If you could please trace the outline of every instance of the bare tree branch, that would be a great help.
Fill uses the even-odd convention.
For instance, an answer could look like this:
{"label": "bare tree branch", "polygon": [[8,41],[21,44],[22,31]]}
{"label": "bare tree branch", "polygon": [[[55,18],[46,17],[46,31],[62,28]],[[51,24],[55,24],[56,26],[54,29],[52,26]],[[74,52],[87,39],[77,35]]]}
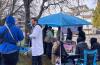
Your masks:
{"label": "bare tree branch", "polygon": [[19,8],[14,11],[11,15],[15,14],[16,12],[22,8],[23,5],[24,7],[24,4],[22,4]]}
{"label": "bare tree branch", "polygon": [[15,8],[15,3],[16,5],[17,0],[13,0],[12,3],[11,12],[10,10],[10,15],[14,15],[12,14]]}
{"label": "bare tree branch", "polygon": [[59,1],[58,3],[48,4],[48,6],[44,6],[44,9],[46,9],[52,5],[59,5],[59,3],[63,3],[65,1]]}
{"label": "bare tree branch", "polygon": [[[4,3],[3,7],[0,8],[0,12],[1,12],[6,9],[7,5],[8,7],[9,0],[5,1],[7,0],[4,1],[5,5]],[[1,3],[1,5],[2,5],[2,4]]]}
{"label": "bare tree branch", "polygon": [[41,8],[38,16],[37,17],[38,20],[41,16],[44,10],[45,10],[52,5],[59,5],[59,3],[64,3],[64,1],[60,1],[56,3],[50,4],[47,5],[49,6],[44,6],[44,3],[48,1],[47,0],[43,0],[43,2],[40,8]]}
{"label": "bare tree branch", "polygon": [[42,5],[41,4],[39,15],[38,14],[37,19],[39,19],[41,17],[42,13],[44,10],[44,3],[48,1],[47,0],[43,0]]}

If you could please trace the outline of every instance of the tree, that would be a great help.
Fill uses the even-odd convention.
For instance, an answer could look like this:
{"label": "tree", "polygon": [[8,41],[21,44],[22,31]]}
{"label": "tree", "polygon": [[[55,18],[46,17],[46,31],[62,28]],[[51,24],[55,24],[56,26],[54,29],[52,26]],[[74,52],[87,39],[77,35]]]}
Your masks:
{"label": "tree", "polygon": [[[20,18],[18,17],[22,18],[23,16],[24,10],[23,12],[24,7],[23,9],[23,3],[19,2],[22,0],[0,0],[0,19],[3,19],[4,22],[4,20],[7,15],[11,15],[17,18]],[[1,25],[3,23],[1,22],[0,22]]]}
{"label": "tree", "polygon": [[8,5],[8,2],[10,1],[6,0],[0,0],[0,19],[2,16],[4,11]]}
{"label": "tree", "polygon": [[28,39],[27,33],[31,32],[30,31],[30,28],[28,24],[30,23],[30,3],[34,0],[23,0],[24,4],[25,14],[25,44],[28,44],[29,40]]}
{"label": "tree", "polygon": [[97,28],[100,28],[100,0],[98,0],[97,6],[94,12],[93,19],[93,26]]}
{"label": "tree", "polygon": [[[23,0],[24,4],[25,14],[25,30],[26,42],[27,44],[27,33],[30,32],[30,29],[28,25],[30,22],[31,15],[35,15],[33,16],[38,19],[44,14],[42,13],[45,13],[49,8],[54,7],[54,9],[58,8],[61,10],[59,11],[64,11],[63,8],[64,7],[71,9],[72,9],[71,6],[76,6],[71,3],[72,2],[74,1],[66,0]],[[79,3],[81,1],[77,0],[79,1],[75,0],[73,0]],[[66,5],[66,3],[67,3],[67,4]],[[45,6],[45,4],[46,4],[46,5]],[[79,7],[79,4],[78,5]],[[79,14],[79,11],[78,12]]]}
{"label": "tree", "polygon": [[[78,3],[83,0],[0,0],[0,3],[2,3],[0,8],[0,13],[4,16],[6,17],[8,15],[13,15],[14,16],[23,18],[24,21],[25,19],[25,33],[30,32],[30,28],[29,30],[30,27],[27,25],[30,23],[30,19],[32,15],[38,19],[43,15],[46,13],[49,13],[50,15],[51,10],[54,10],[59,9],[59,11],[63,11],[68,10],[64,8],[67,8],[73,10],[72,6],[73,7],[77,6],[75,5],[71,2],[76,1]],[[78,10],[78,7],[76,7],[76,10]],[[27,37],[26,33],[25,36]],[[20,3],[21,1],[21,5]],[[79,4],[78,5],[79,7]]]}

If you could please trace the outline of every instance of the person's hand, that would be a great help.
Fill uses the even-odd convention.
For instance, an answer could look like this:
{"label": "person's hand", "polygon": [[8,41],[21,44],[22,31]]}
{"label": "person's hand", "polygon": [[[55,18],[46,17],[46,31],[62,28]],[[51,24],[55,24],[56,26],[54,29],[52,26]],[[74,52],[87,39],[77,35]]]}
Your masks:
{"label": "person's hand", "polygon": [[31,35],[29,34],[31,33],[27,33],[27,36]]}

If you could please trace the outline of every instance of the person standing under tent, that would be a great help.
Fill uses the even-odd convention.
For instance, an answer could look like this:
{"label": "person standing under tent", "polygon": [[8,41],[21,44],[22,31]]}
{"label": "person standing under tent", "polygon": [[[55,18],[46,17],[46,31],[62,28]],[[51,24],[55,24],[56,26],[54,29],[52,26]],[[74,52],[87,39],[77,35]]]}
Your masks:
{"label": "person standing under tent", "polygon": [[68,28],[67,31],[67,35],[66,40],[72,40],[72,32],[70,28]]}
{"label": "person standing under tent", "polygon": [[47,44],[45,40],[46,34],[48,28],[48,24],[47,26],[46,24],[43,30],[43,40],[44,52],[44,56],[46,54]]}
{"label": "person standing under tent", "polygon": [[78,32],[79,30],[77,41],[78,44],[80,42],[82,38],[85,40],[86,40],[85,32],[84,32],[82,27],[78,27]]}
{"label": "person standing under tent", "polygon": [[54,36],[53,35],[52,31],[52,27],[49,26],[46,32],[46,36],[45,41],[47,44],[47,46],[46,53],[49,59],[51,59],[51,55],[52,49],[53,44],[52,44]]}

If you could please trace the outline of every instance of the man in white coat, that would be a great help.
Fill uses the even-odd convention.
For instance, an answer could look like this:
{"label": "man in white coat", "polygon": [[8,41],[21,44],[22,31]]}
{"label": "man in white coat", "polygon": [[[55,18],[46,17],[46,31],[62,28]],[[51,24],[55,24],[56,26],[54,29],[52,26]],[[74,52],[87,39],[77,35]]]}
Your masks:
{"label": "man in white coat", "polygon": [[41,56],[42,56],[44,52],[43,47],[43,40],[42,33],[42,29],[40,25],[37,25],[37,21],[36,18],[32,18],[32,24],[34,27],[31,34],[28,36],[32,39],[31,43],[32,41],[32,65],[42,65],[42,60]]}

